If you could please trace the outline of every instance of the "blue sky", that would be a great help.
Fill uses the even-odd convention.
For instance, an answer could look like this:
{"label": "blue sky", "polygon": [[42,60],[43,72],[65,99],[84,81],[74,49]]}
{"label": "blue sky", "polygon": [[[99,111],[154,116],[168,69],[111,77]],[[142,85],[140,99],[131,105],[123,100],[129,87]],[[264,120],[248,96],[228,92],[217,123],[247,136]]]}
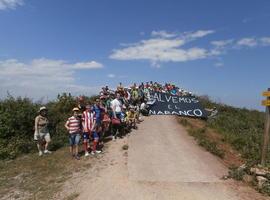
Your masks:
{"label": "blue sky", "polygon": [[259,109],[265,109],[259,104],[262,99],[261,92],[270,86],[270,1],[266,0],[255,1],[251,0],[228,0],[224,1],[208,0],[165,0],[113,0],[0,0],[0,97],[5,97],[8,91],[15,96],[19,95],[39,99],[43,97],[52,99],[60,92],[69,91],[76,95],[97,93],[102,85],[108,85],[114,87],[120,82],[130,85],[134,82],[148,81],[171,82],[198,94],[208,94],[214,100],[236,106]]}

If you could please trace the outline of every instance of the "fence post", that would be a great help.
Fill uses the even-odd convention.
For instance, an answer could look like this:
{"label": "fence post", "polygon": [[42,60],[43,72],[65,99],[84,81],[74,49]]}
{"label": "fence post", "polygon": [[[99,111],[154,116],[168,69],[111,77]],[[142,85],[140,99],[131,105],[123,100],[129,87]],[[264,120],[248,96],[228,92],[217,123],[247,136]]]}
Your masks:
{"label": "fence post", "polygon": [[[268,151],[269,139],[270,120],[270,107],[266,102],[265,117],[265,124],[264,131],[263,142],[261,158],[261,165],[264,166],[265,166],[266,162],[267,153]],[[267,100],[270,100],[270,96],[264,95],[267,96]],[[270,92],[270,88],[268,88],[269,93]]]}

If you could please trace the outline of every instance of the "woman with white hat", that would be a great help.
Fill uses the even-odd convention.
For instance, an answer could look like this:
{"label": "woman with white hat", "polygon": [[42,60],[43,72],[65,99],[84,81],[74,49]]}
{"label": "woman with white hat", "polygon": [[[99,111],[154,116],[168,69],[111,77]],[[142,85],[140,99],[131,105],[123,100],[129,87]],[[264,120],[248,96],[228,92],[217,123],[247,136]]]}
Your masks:
{"label": "woman with white hat", "polygon": [[51,140],[50,135],[48,128],[49,120],[48,122],[47,113],[47,108],[43,106],[44,107],[40,107],[39,111],[39,115],[35,118],[35,128],[34,139],[37,143],[37,147],[39,152],[39,156],[42,156],[44,152],[44,154],[49,154],[52,152],[48,150],[48,146]]}

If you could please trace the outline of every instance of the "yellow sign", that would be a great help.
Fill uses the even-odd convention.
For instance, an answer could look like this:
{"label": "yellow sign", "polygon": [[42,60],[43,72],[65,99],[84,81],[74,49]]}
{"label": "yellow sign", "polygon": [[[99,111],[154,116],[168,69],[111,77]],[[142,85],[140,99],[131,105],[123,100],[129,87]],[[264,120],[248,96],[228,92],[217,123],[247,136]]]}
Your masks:
{"label": "yellow sign", "polygon": [[262,103],[263,106],[270,106],[270,100],[263,100]]}
{"label": "yellow sign", "polygon": [[270,91],[266,91],[262,93],[262,96],[270,97]]}

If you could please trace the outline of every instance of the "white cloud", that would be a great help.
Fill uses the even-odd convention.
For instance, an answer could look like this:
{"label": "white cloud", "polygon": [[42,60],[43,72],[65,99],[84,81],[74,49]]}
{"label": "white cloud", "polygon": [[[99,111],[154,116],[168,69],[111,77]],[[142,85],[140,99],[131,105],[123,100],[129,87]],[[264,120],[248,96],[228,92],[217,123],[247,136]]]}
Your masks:
{"label": "white cloud", "polygon": [[234,39],[230,39],[228,40],[224,40],[212,41],[211,44],[219,48],[222,48],[228,45],[232,44],[233,40]]}
{"label": "white cloud", "polygon": [[214,30],[199,30],[195,32],[187,33],[187,34],[186,36],[190,38],[194,38],[193,39],[204,37],[215,32]]}
{"label": "white cloud", "polygon": [[0,0],[0,10],[12,9],[16,9],[16,7],[21,6],[24,4],[23,0]]}
{"label": "white cloud", "polygon": [[181,35],[172,34],[165,31],[153,31],[151,36],[160,36],[146,40],[142,40],[137,43],[127,45],[120,49],[115,49],[110,56],[111,59],[122,60],[149,60],[153,66],[159,67],[161,62],[184,62],[192,60],[202,59],[211,56],[210,52],[206,49],[194,46],[190,48],[182,48],[185,44],[204,36],[215,32],[212,30],[200,30],[195,32],[188,32]]}
{"label": "white cloud", "polygon": [[270,46],[270,37],[263,37],[259,39],[261,40],[260,41],[261,45],[266,46]]}
{"label": "white cloud", "polygon": [[97,69],[102,67],[102,64],[95,61],[86,62],[70,63],[63,60],[54,60],[42,58],[38,59],[35,59],[29,62],[21,62],[15,59],[12,59],[0,61],[0,80],[1,84],[0,89],[0,96],[3,97],[7,91],[16,96],[27,96],[37,98],[44,96],[48,96],[54,98],[56,94],[60,92],[87,93],[95,92],[98,88],[93,88],[76,84],[75,77],[75,72],[82,69],[85,70]]}
{"label": "white cloud", "polygon": [[225,63],[220,62],[216,62],[218,63],[215,63],[215,66],[219,68],[225,65],[223,64]]}
{"label": "white cloud", "polygon": [[[207,36],[216,32],[213,30],[200,30],[192,32],[185,32],[181,34],[175,32],[171,33],[164,30],[161,31],[152,31],[149,39],[142,40],[136,43],[126,44],[120,46],[122,47],[118,49],[114,49],[109,57],[112,59],[121,60],[145,60],[150,62],[152,66],[160,67],[162,63],[167,62],[184,62],[201,59],[205,59],[211,57],[218,57],[226,53],[230,50],[239,50],[249,48],[257,47],[270,46],[270,37],[245,37],[238,39],[230,39],[210,41],[210,46],[200,47],[193,44],[199,39]],[[215,65],[221,65],[220,63]]]}
{"label": "white cloud", "polygon": [[114,74],[108,74],[107,77],[110,78],[115,78],[117,76]]}
{"label": "white cloud", "polygon": [[169,38],[177,36],[175,33],[170,33],[163,30],[159,31],[152,31],[151,34],[152,36],[156,37],[156,36],[165,38]]}
{"label": "white cloud", "polygon": [[241,46],[254,47],[258,45],[257,40],[254,38],[243,38],[237,41],[237,43],[238,46]]}
{"label": "white cloud", "polygon": [[73,65],[73,68],[76,69],[91,69],[102,68],[103,66],[102,64],[95,61],[92,61],[88,62],[80,62]]}
{"label": "white cloud", "polygon": [[113,74],[108,74],[107,77],[113,79],[120,79],[127,78],[127,75],[123,75]]}

